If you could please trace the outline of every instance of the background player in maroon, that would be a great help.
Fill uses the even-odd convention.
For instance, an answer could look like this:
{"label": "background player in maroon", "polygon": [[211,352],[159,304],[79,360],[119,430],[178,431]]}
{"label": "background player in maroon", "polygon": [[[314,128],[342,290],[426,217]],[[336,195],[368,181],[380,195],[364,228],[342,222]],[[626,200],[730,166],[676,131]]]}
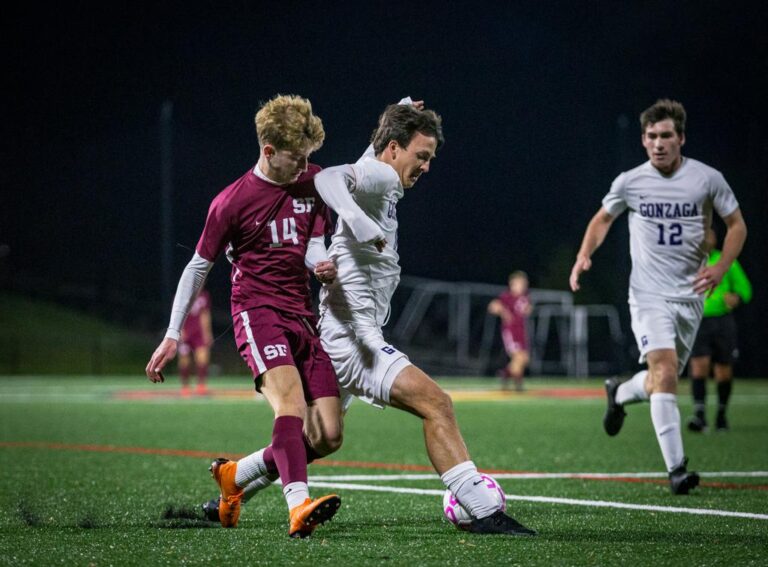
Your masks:
{"label": "background player in maroon", "polygon": [[504,347],[510,360],[506,366],[501,370],[502,389],[508,389],[510,377],[514,380],[516,390],[523,391],[523,377],[530,359],[526,325],[527,319],[532,311],[528,290],[529,282],[526,272],[516,271],[509,275],[508,281],[509,289],[503,292],[488,305],[488,312],[501,318],[501,330]]}
{"label": "background player in maroon", "polygon": [[341,502],[336,494],[312,500],[307,487],[307,462],[318,455],[303,434],[304,419],[309,405],[314,406],[313,414],[322,415],[328,428],[324,433],[327,444],[340,444],[340,403],[337,383],[330,360],[320,346],[310,302],[308,266],[324,282],[335,278],[335,266],[327,260],[323,237],[332,230],[328,210],[318,197],[312,179],[321,168],[307,162],[311,153],[322,145],[324,132],[321,120],[313,114],[309,100],[294,96],[277,96],[262,106],[255,118],[260,148],[259,163],[214,198],[193,258],[182,273],[175,298],[168,331],[147,365],[146,372],[151,382],[163,381],[162,368],[175,356],[181,326],[215,259],[224,251],[231,263],[231,305],[238,351],[252,370],[256,389],[262,393],[275,412],[271,446],[236,462],[218,458],[210,468],[221,490],[219,518],[224,527],[235,527],[239,518],[242,487],[258,476],[266,459],[279,472],[290,513],[290,537],[305,537],[335,513]]}
{"label": "background player in maroon", "polygon": [[178,348],[179,359],[178,364],[181,383],[181,390],[182,396],[190,396],[190,383],[191,371],[193,360],[197,375],[196,393],[202,395],[207,392],[206,385],[210,360],[210,348],[213,342],[213,338],[211,318],[211,300],[210,293],[204,288],[196,298],[184,323],[181,334],[181,341]]}

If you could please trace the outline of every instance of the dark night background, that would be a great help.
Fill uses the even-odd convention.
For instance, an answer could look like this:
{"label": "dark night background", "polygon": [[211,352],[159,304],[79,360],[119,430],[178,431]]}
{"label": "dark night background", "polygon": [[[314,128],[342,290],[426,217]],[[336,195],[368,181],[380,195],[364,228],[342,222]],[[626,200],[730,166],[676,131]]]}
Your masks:
{"label": "dark night background", "polygon": [[[644,161],[637,115],[661,96],[683,101],[689,115],[685,153],[722,171],[738,197],[750,232],[741,260],[756,289],[753,302],[738,311],[742,342],[741,374],[768,376],[768,366],[759,353],[765,348],[768,217],[768,88],[768,10],[763,3],[717,2],[597,2],[341,3],[284,1],[212,3],[98,4],[75,3],[53,8],[31,5],[6,15],[3,26],[4,90],[2,193],[0,205],[3,287],[79,305],[139,327],[161,331],[169,311],[161,285],[160,147],[158,123],[162,102],[174,104],[175,278],[193,251],[212,196],[255,164],[259,152],[252,120],[259,103],[280,92],[308,96],[326,126],[326,143],[312,160],[325,166],[354,161],[365,147],[382,107],[406,95],[423,99],[443,116],[446,143],[432,169],[398,207],[403,273],[446,280],[502,283],[511,269],[528,270],[534,287],[566,289],[568,274],[585,227],[616,174]],[[626,323],[629,264],[626,217],[621,218],[596,256],[577,302],[617,304]],[[221,308],[228,291],[226,262],[219,260],[209,283]]]}

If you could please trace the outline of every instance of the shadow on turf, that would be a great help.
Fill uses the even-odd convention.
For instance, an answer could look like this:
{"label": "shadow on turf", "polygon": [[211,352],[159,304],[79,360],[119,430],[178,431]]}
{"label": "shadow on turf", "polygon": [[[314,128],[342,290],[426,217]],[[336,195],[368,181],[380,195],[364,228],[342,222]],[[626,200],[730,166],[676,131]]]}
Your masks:
{"label": "shadow on turf", "polygon": [[[46,525],[44,521],[37,513],[32,510],[27,502],[23,501],[17,505],[17,514],[23,523],[29,527],[42,527]],[[101,527],[95,519],[90,516],[84,516],[77,521],[76,526],[82,529],[96,529]]]}
{"label": "shadow on turf", "polygon": [[207,520],[203,515],[201,510],[186,506],[176,506],[168,504],[162,514],[160,521],[149,524],[152,527],[170,529],[186,529],[209,528],[220,526],[218,524]]}
{"label": "shadow on turf", "polygon": [[38,527],[43,525],[43,522],[39,516],[35,512],[31,510],[26,502],[22,501],[17,506],[17,513],[22,522],[29,527]]}

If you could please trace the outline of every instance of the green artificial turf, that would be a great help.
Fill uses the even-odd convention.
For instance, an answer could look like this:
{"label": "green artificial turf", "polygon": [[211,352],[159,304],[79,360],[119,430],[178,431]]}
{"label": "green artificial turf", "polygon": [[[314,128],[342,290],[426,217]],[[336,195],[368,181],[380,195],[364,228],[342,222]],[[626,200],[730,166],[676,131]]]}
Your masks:
{"label": "green artificial turf", "polygon": [[[266,403],[250,399],[248,378],[213,380],[214,397],[182,399],[175,396],[174,382],[156,387],[139,378],[0,377],[0,564],[73,565],[267,565],[316,564],[353,565],[768,565],[768,380],[737,381],[731,408],[731,432],[682,435],[692,468],[705,472],[763,472],[753,477],[722,476],[701,478],[703,485],[686,497],[672,497],[663,479],[623,480],[502,478],[499,482],[508,495],[520,498],[508,501],[508,512],[540,533],[536,538],[473,535],[457,530],[443,519],[440,494],[405,494],[394,491],[403,488],[443,491],[442,482],[420,468],[429,466],[418,419],[393,409],[379,411],[356,401],[345,419],[345,446],[337,453],[310,467],[310,479],[334,484],[333,475],[391,475],[388,479],[344,480],[345,488],[312,487],[313,496],[335,490],[344,504],[333,521],[319,528],[311,539],[299,541],[287,538],[287,508],[278,487],[264,491],[244,507],[239,526],[229,531],[202,520],[194,508],[218,492],[207,470],[211,458],[221,453],[241,455],[269,442],[272,416]],[[600,381],[533,381],[525,394],[489,401],[455,401],[456,414],[473,458],[481,469],[546,473],[620,473],[663,472],[663,464],[646,405],[630,406],[624,428],[616,438],[606,437],[600,424],[604,405]],[[555,387],[593,389],[597,397],[541,397],[537,392]],[[456,392],[496,387],[493,381],[469,380],[440,382]],[[757,514],[758,519],[673,512],[670,507]],[[685,382],[679,400],[684,420],[691,410]],[[122,394],[146,392],[165,395],[135,400]],[[620,504],[656,506],[658,510],[622,509]],[[403,473],[429,475],[423,479],[399,479]],[[572,503],[532,500],[536,498],[573,499]],[[608,503],[602,507],[584,505],[596,501]],[[392,491],[372,492],[373,485]]]}

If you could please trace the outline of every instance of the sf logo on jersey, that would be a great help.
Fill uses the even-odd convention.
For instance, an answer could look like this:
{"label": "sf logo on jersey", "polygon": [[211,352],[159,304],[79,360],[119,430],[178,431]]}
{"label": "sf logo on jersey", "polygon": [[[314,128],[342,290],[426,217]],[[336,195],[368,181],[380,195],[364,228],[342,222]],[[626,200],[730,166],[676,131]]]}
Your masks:
{"label": "sf logo on jersey", "polygon": [[315,197],[308,197],[304,198],[293,198],[293,212],[296,214],[303,214],[310,213],[315,203]]}

